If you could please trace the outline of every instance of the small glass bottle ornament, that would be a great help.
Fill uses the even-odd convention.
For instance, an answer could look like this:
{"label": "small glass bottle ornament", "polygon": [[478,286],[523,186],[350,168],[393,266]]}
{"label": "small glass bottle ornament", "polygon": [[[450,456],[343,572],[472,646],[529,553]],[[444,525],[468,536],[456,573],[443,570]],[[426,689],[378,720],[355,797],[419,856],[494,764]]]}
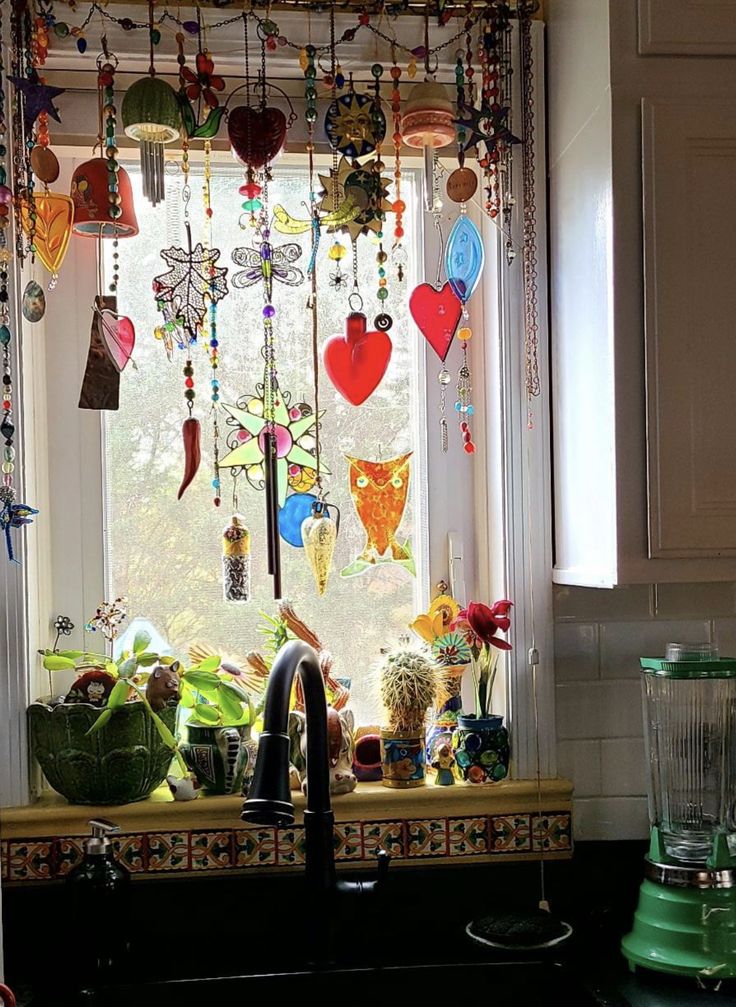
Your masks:
{"label": "small glass bottle ornament", "polygon": [[224,599],[231,602],[242,603],[248,602],[251,596],[250,555],[250,534],[244,523],[244,519],[239,515],[234,515],[223,531],[223,583]]}

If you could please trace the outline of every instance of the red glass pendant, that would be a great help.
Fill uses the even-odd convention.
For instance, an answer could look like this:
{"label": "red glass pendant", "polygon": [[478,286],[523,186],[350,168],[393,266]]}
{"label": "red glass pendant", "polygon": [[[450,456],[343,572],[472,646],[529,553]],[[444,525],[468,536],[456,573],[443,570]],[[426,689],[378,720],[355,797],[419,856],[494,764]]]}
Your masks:
{"label": "red glass pendant", "polygon": [[130,359],[135,345],[135,331],[132,321],[127,317],[106,308],[99,311],[100,321],[99,329],[103,344],[111,360],[118,371],[122,372]]}
{"label": "red glass pendant", "polygon": [[413,290],[409,304],[413,319],[427,341],[442,362],[446,359],[462,314],[462,305],[448,282],[439,291],[429,283],[422,283]]}
{"label": "red glass pendant", "polygon": [[273,107],[260,109],[247,106],[236,106],[228,115],[228,134],[233,154],[242,164],[256,169],[261,168],[272,161],[281,151],[285,142],[287,127],[286,118],[280,109]]}
{"label": "red glass pendant", "polygon": [[375,391],[386,371],[392,354],[392,341],[385,331],[366,330],[366,316],[359,312],[353,312],[346,318],[346,335],[333,335],[326,343],[324,349],[325,368],[332,383],[348,402],[356,406],[361,405]]}

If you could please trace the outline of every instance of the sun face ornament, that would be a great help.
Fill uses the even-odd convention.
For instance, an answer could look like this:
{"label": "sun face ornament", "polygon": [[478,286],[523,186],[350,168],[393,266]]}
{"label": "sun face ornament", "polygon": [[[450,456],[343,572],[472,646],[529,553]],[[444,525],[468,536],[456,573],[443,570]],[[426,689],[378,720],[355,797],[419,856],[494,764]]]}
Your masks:
{"label": "sun face ornament", "polygon": [[336,173],[319,174],[319,179],[324,191],[317,208],[322,221],[338,208],[346,204],[358,209],[355,215],[349,214],[347,219],[335,213],[334,223],[327,226],[328,232],[341,231],[347,232],[354,243],[360,235],[382,230],[384,222],[377,211],[387,212],[390,208],[387,201],[389,177],[379,175],[371,170],[370,162],[356,165],[344,157],[339,160]]}
{"label": "sun face ornament", "polygon": [[[291,393],[281,391],[277,384],[275,392],[275,407],[274,414],[279,494],[278,505],[283,508],[286,500],[287,489],[298,490],[309,484],[309,476],[316,466],[314,430],[317,424],[317,418],[308,403],[291,403]],[[265,383],[257,386],[255,395],[245,396],[235,405],[222,404],[228,416],[227,422],[231,430],[226,441],[231,451],[218,463],[222,467],[242,470],[253,488],[260,490],[265,488],[265,455],[264,451],[266,427],[264,395]],[[322,471],[329,473],[322,464]]]}
{"label": "sun face ornament", "polygon": [[372,153],[385,137],[386,123],[383,113],[375,107],[373,97],[351,91],[338,97],[330,105],[325,116],[325,131],[332,148],[350,158],[359,158]]}

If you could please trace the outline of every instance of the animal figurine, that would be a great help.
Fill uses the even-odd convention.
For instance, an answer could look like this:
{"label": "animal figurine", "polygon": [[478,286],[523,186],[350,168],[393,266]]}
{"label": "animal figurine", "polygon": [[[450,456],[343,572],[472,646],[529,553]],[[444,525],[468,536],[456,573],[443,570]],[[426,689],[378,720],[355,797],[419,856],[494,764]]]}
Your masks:
{"label": "animal figurine", "polygon": [[410,572],[415,573],[414,564],[408,543],[400,544],[397,534],[405,509],[409,489],[411,452],[388,461],[378,462],[346,456],[349,463],[349,480],[351,495],[356,511],[366,533],[366,542],[360,554],[353,563],[342,571],[342,576],[350,576],[362,572],[378,563],[395,562],[404,565]]}
{"label": "animal figurine", "polygon": [[107,671],[97,668],[86,671],[77,678],[72,685],[64,701],[68,703],[87,703],[97,707],[104,707],[115,684],[115,680]]}
{"label": "animal figurine", "polygon": [[191,772],[184,777],[178,778],[172,774],[168,775],[166,779],[170,791],[175,801],[188,801],[196,799],[199,795],[201,785],[195,774]]}
{"label": "animal figurine", "polygon": [[[345,709],[338,711],[328,705],[327,716],[330,791],[333,796],[352,792],[358,783],[352,769],[354,750],[353,736],[354,726],[354,719],[352,711]],[[292,790],[302,789],[306,794],[306,719],[304,714],[298,711],[292,711],[289,720],[289,733],[291,740],[291,756],[290,785]]]}
{"label": "animal figurine", "polygon": [[146,697],[151,707],[155,712],[159,712],[171,705],[176,705],[180,698],[179,688],[180,682],[178,674],[179,662],[174,662],[171,666],[157,665],[151,672],[146,685]]}

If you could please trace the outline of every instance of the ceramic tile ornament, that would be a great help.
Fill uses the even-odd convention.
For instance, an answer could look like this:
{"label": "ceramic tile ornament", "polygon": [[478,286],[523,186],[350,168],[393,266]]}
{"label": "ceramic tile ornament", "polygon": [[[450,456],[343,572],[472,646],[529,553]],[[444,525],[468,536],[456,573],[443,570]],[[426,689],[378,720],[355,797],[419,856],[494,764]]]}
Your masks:
{"label": "ceramic tile ornament", "polygon": [[407,502],[410,477],[410,460],[412,451],[387,461],[371,461],[348,456],[350,492],[358,517],[366,533],[365,546],[355,561],[341,571],[341,576],[346,577],[357,575],[386,563],[396,563],[415,576],[416,571],[409,540],[400,543],[397,536]]}

